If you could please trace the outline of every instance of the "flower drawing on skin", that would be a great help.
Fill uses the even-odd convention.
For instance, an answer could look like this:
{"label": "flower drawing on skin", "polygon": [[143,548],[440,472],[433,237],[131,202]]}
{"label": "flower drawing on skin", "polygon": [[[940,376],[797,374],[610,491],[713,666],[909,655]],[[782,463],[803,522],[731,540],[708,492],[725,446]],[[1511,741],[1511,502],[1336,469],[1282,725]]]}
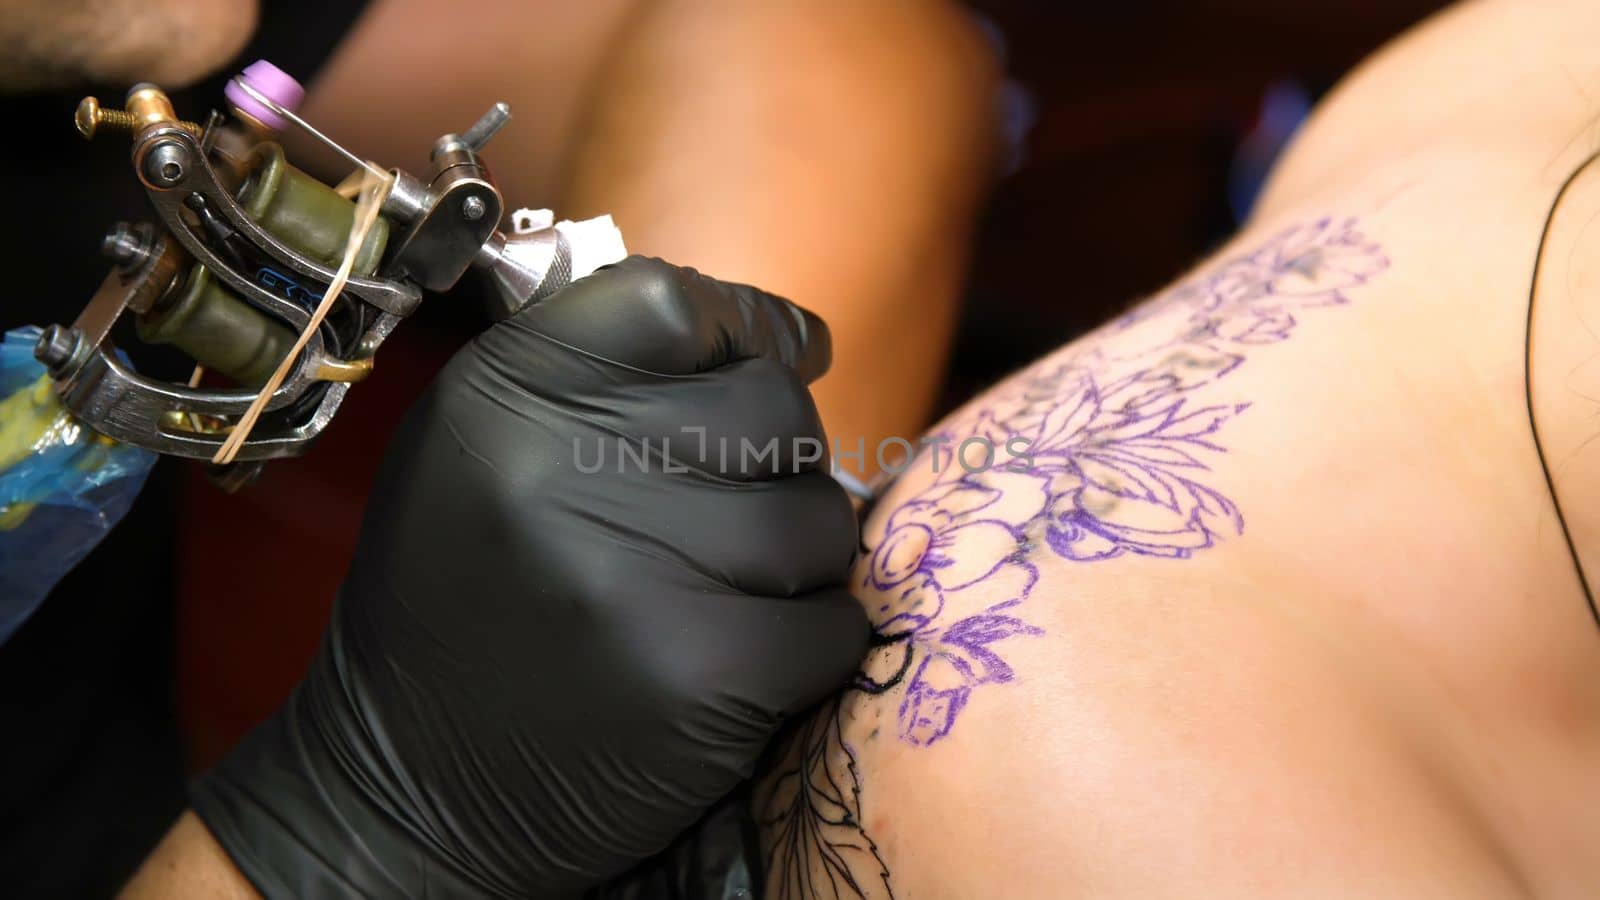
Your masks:
{"label": "flower drawing on skin", "polygon": [[[1098,333],[1016,376],[995,391],[987,403],[947,423],[920,464],[933,463],[940,474],[890,512],[882,537],[871,549],[863,584],[882,600],[872,614],[881,651],[856,684],[871,694],[903,689],[898,717],[899,736],[914,745],[929,745],[946,736],[979,685],[1012,682],[1016,673],[998,652],[1005,638],[1043,633],[1025,620],[1023,607],[1039,574],[1029,556],[1046,550],[1064,561],[1089,564],[1127,556],[1183,560],[1244,532],[1244,516],[1236,503],[1210,483],[1211,461],[1227,452],[1220,435],[1227,422],[1251,407],[1238,399],[1200,399],[1202,394],[1242,367],[1251,349],[1289,339],[1302,310],[1347,304],[1345,290],[1366,282],[1389,265],[1377,246],[1360,235],[1352,220],[1325,219],[1284,229],[1252,252],[1239,255],[1115,320]],[[993,452],[981,473],[960,465],[962,443],[971,440]]]}
{"label": "flower drawing on skin", "polygon": [[[1085,564],[1132,558],[1184,561],[1244,532],[1243,512],[1215,485],[1211,465],[1226,452],[1226,423],[1251,409],[1245,398],[1213,390],[1263,347],[1289,340],[1304,310],[1345,305],[1345,291],[1369,281],[1389,265],[1380,248],[1358,232],[1354,220],[1327,218],[1283,229],[1250,252],[1230,257],[1000,384],[984,400],[941,425],[915,466],[896,503],[876,520],[883,523],[858,570],[875,630],[874,649],[852,687],[804,729],[767,785],[762,822],[770,835],[767,868],[772,895],[789,900],[892,900],[891,851],[885,853],[868,833],[858,742],[876,739],[878,721],[893,717],[898,740],[923,748],[949,737],[981,686],[1019,681],[1018,667],[1005,658],[1018,637],[1045,633],[1027,619],[1041,557]],[[967,441],[990,457],[979,472],[963,464]]]}
{"label": "flower drawing on skin", "polygon": [[888,522],[884,534],[872,554],[866,580],[869,586],[886,596],[874,616],[879,633],[891,636],[906,630],[916,631],[939,616],[945,591],[959,591],[987,578],[1016,552],[1021,527],[1043,511],[1047,500],[1043,482],[1034,475],[1006,473],[1009,478],[986,477],[987,484],[978,483],[957,467],[950,467],[935,485],[895,510]]}
{"label": "flower drawing on skin", "polygon": [[1041,635],[1043,631],[1010,612],[1024,600],[1038,574],[1032,566],[1021,563],[1007,565],[1007,574],[1020,584],[1015,597],[922,636],[922,656],[913,660],[914,668],[898,711],[899,736],[912,745],[927,746],[948,735],[975,688],[981,685],[1010,682],[1015,676],[1012,668],[990,645],[1016,635]]}
{"label": "flower drawing on skin", "polygon": [[1202,343],[1213,340],[1248,346],[1275,343],[1286,339],[1297,323],[1294,311],[1348,303],[1344,290],[1363,284],[1386,269],[1389,262],[1378,246],[1361,235],[1352,220],[1324,219],[1284,229],[1254,252],[1227,261],[1209,276],[1179,287],[1117,319],[1110,327],[1115,333],[1168,317],[1186,320],[1187,325],[1160,327],[1163,338],[1148,347],[1156,350],[1179,343]]}
{"label": "flower drawing on skin", "polygon": [[[1038,576],[1035,568],[1020,557],[1021,526],[1039,517],[1047,502],[1043,481],[1032,474],[989,473],[981,485],[955,465],[931,488],[896,510],[869,561],[864,582],[884,599],[872,612],[880,642],[890,650],[878,671],[862,674],[861,687],[878,693],[903,681],[907,688],[898,715],[900,737],[921,746],[945,737],[977,685],[1011,680],[1014,672],[989,646],[1017,634],[1042,633],[1006,611],[1024,600]],[[986,597],[1003,596],[980,613],[947,624],[943,615],[948,597],[958,601],[962,592],[981,584]]]}
{"label": "flower drawing on skin", "polygon": [[[1248,402],[1197,406],[1188,393],[1217,382],[1242,366],[1245,347],[1283,341],[1296,324],[1295,310],[1348,303],[1342,291],[1365,282],[1388,265],[1377,246],[1360,237],[1351,221],[1326,220],[1285,230],[1255,252],[1224,264],[1214,275],[1180,287],[1118,320],[1110,329],[1133,348],[1097,347],[1047,373],[1033,376],[1033,398],[1005,423],[1026,437],[1038,471],[1052,473],[1046,541],[1058,556],[1083,563],[1129,554],[1184,559],[1226,535],[1243,533],[1243,517],[1235,503],[1197,477],[1208,470],[1204,457],[1227,452],[1214,438],[1225,421],[1249,408]],[[1042,384],[1056,392],[1048,401],[1037,395]]]}
{"label": "flower drawing on skin", "polygon": [[1030,440],[1036,472],[1049,475],[1046,539],[1051,550],[1063,558],[1081,562],[1109,559],[1126,553],[1182,559],[1214,543],[1224,533],[1242,533],[1244,521],[1235,503],[1197,479],[1207,469],[1203,456],[1225,451],[1211,439],[1229,418],[1247,408],[1248,404],[1190,407],[1180,380],[1152,386],[1143,372],[1103,391],[1091,376],[1080,378],[1074,393],[1042,419]]}

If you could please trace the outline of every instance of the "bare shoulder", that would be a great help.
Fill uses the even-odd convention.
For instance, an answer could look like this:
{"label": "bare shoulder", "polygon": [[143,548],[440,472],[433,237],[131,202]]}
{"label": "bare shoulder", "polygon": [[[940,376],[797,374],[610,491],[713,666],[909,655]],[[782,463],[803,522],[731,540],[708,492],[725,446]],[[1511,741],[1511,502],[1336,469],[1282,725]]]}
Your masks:
{"label": "bare shoulder", "polygon": [[[1480,723],[1493,717],[1510,753],[1581,718],[1597,694],[1571,690],[1571,672],[1596,663],[1572,590],[1522,427],[1517,302],[1477,306],[1478,321],[1443,332],[1429,326],[1442,305],[1497,295],[1420,292],[1437,281],[1438,247],[1411,236],[1429,204],[1413,197],[1411,212],[1293,217],[1254,227],[1162,294],[1021,372],[938,426],[867,522],[857,588],[878,636],[854,684],[794,737],[757,794],[770,898],[932,897],[1009,896],[1179,895],[1199,882],[1216,894],[1302,893],[1313,885],[1471,896],[1515,889],[1529,863],[1482,810],[1508,800],[1477,781]],[[1571,837],[1585,821],[1569,797],[1597,786],[1574,754],[1543,749],[1524,759],[1546,774],[1516,786],[1518,801],[1557,810]],[[1535,609],[1515,598],[1553,597]],[[1515,697],[1502,679],[1517,671]]]}
{"label": "bare shoulder", "polygon": [[[758,797],[772,897],[973,896],[1004,869],[1029,887],[1012,895],[1061,896],[1059,878],[1091,879],[1090,857],[1108,848],[1064,833],[1096,818],[1109,823],[1105,792],[1138,776],[1134,760],[1160,758],[1159,721],[1138,722],[1152,703],[1173,702],[1171,679],[1201,674],[1176,663],[1192,641],[1169,639],[1179,629],[1196,641],[1212,626],[1167,609],[1169,598],[1236,580],[1234,576],[1148,568],[1202,561],[1246,532],[1246,508],[1217,469],[1251,404],[1246,392],[1229,389],[1256,356],[1331,315],[1390,266],[1384,251],[1349,218],[1324,217],[1284,226],[1230,253],[1146,304],[1022,372],[938,427],[866,526],[858,589],[876,626],[876,646],[853,686],[798,734]],[[1149,800],[1141,790],[1113,801],[1127,811]],[[1107,687],[1130,679],[1143,683],[1142,698]],[[1153,659],[1148,649],[1166,644],[1168,659]],[[1127,645],[1142,633],[1145,647]]]}
{"label": "bare shoulder", "polygon": [[[770,898],[1165,896],[1214,895],[1578,896],[1600,876],[1573,861],[1600,858],[1589,798],[1600,795],[1600,651],[1549,488],[1584,496],[1593,488],[1595,318],[1589,314],[1600,176],[1575,184],[1540,266],[1540,231],[1564,181],[1593,151],[1594,5],[1562,0],[1532,19],[1514,3],[1485,0],[1456,8],[1375,57],[1333,95],[1291,150],[1256,220],[1214,257],[1159,295],[1007,380],[938,426],[867,522],[856,590],[877,628],[876,644],[853,685],[795,735],[757,793]],[[1592,569],[1600,526],[1580,501],[1569,523]],[[1529,397],[1545,422],[1554,475],[1547,485],[1529,427]],[[1529,317],[1535,270],[1549,286]],[[1428,104],[1396,102],[1422,90]]]}

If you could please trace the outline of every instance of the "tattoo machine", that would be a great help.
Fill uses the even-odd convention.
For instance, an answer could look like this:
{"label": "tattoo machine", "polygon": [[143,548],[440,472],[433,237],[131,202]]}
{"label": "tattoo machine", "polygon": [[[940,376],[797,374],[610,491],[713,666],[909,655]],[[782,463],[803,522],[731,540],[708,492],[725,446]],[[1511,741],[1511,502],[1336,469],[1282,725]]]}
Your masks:
{"label": "tattoo machine", "polygon": [[[339,145],[294,113],[304,90],[284,72],[263,60],[248,67],[225,88],[232,117],[213,111],[202,125],[178,120],[168,96],[151,84],[134,86],[123,110],[109,110],[87,97],[77,109],[76,126],[87,139],[107,125],[132,132],[131,165],[155,212],[155,223],[117,224],[101,245],[115,265],[73,325],[44,328],[34,348],[62,404],[78,421],[115,441],[163,454],[211,460],[217,481],[230,489],[250,481],[268,459],[302,454],[331,421],[351,385],[371,373],[376,350],[399,322],[418,307],[424,291],[448,292],[470,268],[487,275],[495,318],[504,318],[626,253],[609,215],[581,222],[556,222],[548,211],[518,210],[509,231],[501,230],[504,203],[480,152],[511,116],[507,104],[497,103],[466,131],[437,138],[427,181],[399,169],[383,170]],[[113,324],[131,315],[141,341],[175,346],[198,363],[188,383],[160,381],[134,372],[108,339]],[[356,168],[341,187],[328,186],[290,164],[275,136],[292,126],[335,151]],[[220,374],[232,387],[201,387],[205,370]]]}

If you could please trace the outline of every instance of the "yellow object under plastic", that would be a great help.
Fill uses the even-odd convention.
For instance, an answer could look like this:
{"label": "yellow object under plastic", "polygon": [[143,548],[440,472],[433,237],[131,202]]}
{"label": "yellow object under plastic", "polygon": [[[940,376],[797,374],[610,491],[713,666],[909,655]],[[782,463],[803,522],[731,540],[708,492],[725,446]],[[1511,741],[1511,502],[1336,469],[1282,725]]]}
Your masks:
{"label": "yellow object under plastic", "polygon": [[[4,471],[38,450],[52,443],[69,442],[76,439],[75,430],[81,428],[62,405],[52,389],[52,382],[48,375],[42,375],[33,383],[0,400],[0,471]],[[37,504],[29,502],[0,505],[0,531],[16,529],[22,523]],[[94,439],[109,445],[114,442],[95,434]]]}

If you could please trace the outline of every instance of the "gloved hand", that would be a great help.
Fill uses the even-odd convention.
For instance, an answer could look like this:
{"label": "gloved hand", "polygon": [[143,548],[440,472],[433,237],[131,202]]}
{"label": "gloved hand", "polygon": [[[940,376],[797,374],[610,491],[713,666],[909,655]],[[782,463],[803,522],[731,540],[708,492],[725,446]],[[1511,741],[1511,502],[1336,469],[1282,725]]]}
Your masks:
{"label": "gloved hand", "polygon": [[845,682],[864,652],[870,629],[844,584],[858,538],[850,504],[820,460],[822,428],[805,384],[826,370],[831,345],[823,322],[781,299],[652,260],[630,258],[493,327],[456,355],[409,414],[393,440],[372,491],[360,541],[321,651],[291,700],[195,787],[194,808],[254,885],[269,897],[566,896],[604,880],[661,849],[746,777],[780,723]]}

